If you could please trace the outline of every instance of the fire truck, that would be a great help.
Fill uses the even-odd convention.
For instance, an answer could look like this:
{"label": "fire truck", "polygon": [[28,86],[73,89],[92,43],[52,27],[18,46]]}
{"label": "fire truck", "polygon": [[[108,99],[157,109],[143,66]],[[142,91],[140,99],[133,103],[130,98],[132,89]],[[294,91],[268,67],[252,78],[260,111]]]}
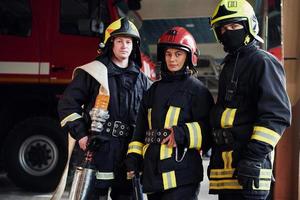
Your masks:
{"label": "fire truck", "polygon": [[[104,29],[114,20],[126,15],[138,25],[140,19],[136,12],[140,7],[140,0],[15,0],[1,0],[0,5],[0,123],[0,169],[18,186],[25,189],[42,192],[53,190],[57,184],[64,168],[67,154],[67,137],[61,130],[57,115],[57,103],[66,86],[70,82],[73,69],[91,61],[97,56],[97,46],[103,37]],[[155,79],[155,69],[153,64],[146,54],[142,54],[143,70],[151,79]]]}

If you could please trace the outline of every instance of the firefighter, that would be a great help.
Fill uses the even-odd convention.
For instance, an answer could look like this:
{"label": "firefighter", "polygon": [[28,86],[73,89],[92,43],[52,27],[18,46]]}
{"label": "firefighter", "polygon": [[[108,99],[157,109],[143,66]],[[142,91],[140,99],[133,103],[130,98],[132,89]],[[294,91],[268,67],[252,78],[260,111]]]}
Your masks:
{"label": "firefighter", "polygon": [[265,199],[269,192],[271,183],[273,181],[272,168],[274,156],[274,149],[284,131],[291,124],[291,113],[290,102],[286,90],[286,84],[285,73],[282,65],[276,58],[266,51],[259,49],[258,44],[264,41],[258,34],[259,30],[259,25],[252,6],[246,0],[221,0],[217,6],[211,18],[210,23],[218,41],[224,46],[224,50],[228,53],[224,59],[222,71],[220,75],[218,95],[217,101],[211,112],[210,118],[213,129],[213,141],[212,154],[209,166],[209,177],[210,181],[209,190],[210,194],[218,194],[220,200],[257,199]]}
{"label": "firefighter", "polygon": [[[148,78],[140,71],[141,63],[141,57],[139,48],[140,42],[139,32],[133,23],[126,18],[120,18],[109,25],[106,30],[104,41],[101,45],[101,55],[95,59],[105,65],[107,69],[108,82],[110,93],[108,109],[109,118],[105,121],[104,128],[100,135],[104,136],[99,148],[95,153],[93,157],[94,165],[97,169],[96,176],[97,180],[95,184],[94,194],[92,199],[107,199],[109,187],[111,190],[110,196],[114,200],[124,200],[131,199],[132,193],[131,182],[126,179],[126,171],[124,165],[124,161],[131,136],[134,128],[139,105],[143,95],[150,85]],[[62,98],[59,102],[58,110],[62,125],[78,143],[81,149],[85,152],[90,135],[89,131],[91,124],[90,112],[95,103],[95,99],[99,92],[100,83],[84,70],[80,70],[66,89]]]}
{"label": "firefighter", "polygon": [[200,150],[206,151],[210,146],[210,130],[208,117],[210,109],[214,103],[212,96],[208,89],[197,79],[191,75],[191,71],[197,64],[198,53],[196,43],[192,35],[185,29],[181,27],[173,27],[161,35],[158,42],[157,49],[157,59],[161,64],[161,80],[155,82],[145,94],[141,103],[137,120],[137,124],[132,140],[129,145],[126,162],[128,169],[128,173],[129,177],[141,171],[142,177],[143,192],[147,194],[149,200],[157,200],[161,199],[168,200],[196,199],[203,176],[203,172],[202,159],[200,154]]}

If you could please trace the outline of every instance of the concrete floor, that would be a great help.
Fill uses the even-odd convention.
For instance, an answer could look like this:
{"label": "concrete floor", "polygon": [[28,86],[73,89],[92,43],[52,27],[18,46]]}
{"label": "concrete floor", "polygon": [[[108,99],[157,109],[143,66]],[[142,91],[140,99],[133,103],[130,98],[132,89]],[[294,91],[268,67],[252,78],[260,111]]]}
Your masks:
{"label": "concrete floor", "polygon": [[[25,192],[22,190],[16,187],[6,178],[5,174],[1,174],[3,175],[0,175],[0,199],[3,200],[50,200],[52,193],[33,193]],[[198,196],[198,200],[217,200],[217,196],[215,195],[209,195],[208,192],[208,180],[205,174],[205,180],[201,183],[201,187],[200,192]],[[204,172],[206,172],[207,164],[208,166],[208,161],[204,159]],[[68,198],[68,192],[65,192],[63,197],[62,200],[67,200]]]}

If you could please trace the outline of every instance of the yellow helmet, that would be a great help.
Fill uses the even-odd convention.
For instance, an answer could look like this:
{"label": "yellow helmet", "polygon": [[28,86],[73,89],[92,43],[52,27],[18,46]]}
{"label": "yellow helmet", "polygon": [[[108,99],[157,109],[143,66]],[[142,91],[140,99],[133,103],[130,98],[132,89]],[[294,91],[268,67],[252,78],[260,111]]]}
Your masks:
{"label": "yellow helmet", "polygon": [[134,24],[126,18],[121,18],[113,22],[106,28],[105,32],[105,36],[103,44],[105,46],[107,42],[111,37],[119,35],[123,35],[131,37],[134,39],[135,39],[136,44],[139,45],[140,41],[140,36],[138,30]]}
{"label": "yellow helmet", "polygon": [[227,22],[232,22],[247,21],[248,26],[247,29],[252,36],[258,41],[264,43],[263,39],[259,36],[258,37],[259,28],[258,21],[255,15],[253,8],[250,4],[250,3],[245,0],[221,0],[217,6],[210,20],[210,24],[214,31],[216,38],[219,40],[218,36],[216,32],[215,28]]}
{"label": "yellow helmet", "polygon": [[140,67],[142,67],[141,55],[140,50],[140,36],[138,30],[134,24],[125,17],[117,20],[113,22],[106,28],[105,33],[104,41],[99,44],[98,48],[98,52],[99,56],[102,56],[111,55],[112,47],[112,37],[121,36],[128,36],[132,38],[133,42],[133,49],[130,55],[130,59],[136,62],[136,64]]}

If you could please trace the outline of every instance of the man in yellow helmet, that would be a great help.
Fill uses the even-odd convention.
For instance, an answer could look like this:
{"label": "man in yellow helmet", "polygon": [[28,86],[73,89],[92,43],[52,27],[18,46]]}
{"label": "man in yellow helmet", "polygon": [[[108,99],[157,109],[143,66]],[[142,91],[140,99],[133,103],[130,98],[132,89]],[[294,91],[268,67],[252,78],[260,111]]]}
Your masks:
{"label": "man in yellow helmet", "polygon": [[273,158],[273,152],[276,145],[284,131],[290,125],[291,119],[291,114],[289,98],[286,92],[285,73],[283,68],[279,61],[269,53],[258,48],[257,43],[264,41],[258,36],[259,29],[259,25],[252,6],[245,0],[221,0],[214,12],[211,19],[211,25],[218,41],[224,46],[224,50],[228,53],[223,62],[223,68],[219,80],[219,88],[217,101],[211,112],[211,124],[214,128],[213,135],[214,143],[208,173],[210,184],[209,188],[211,194],[218,194],[220,200],[259,199],[265,199],[269,192],[271,183],[273,180],[272,172]]}
{"label": "man in yellow helmet", "polygon": [[[100,130],[97,136],[97,148],[93,157],[92,163],[97,170],[96,174],[96,181],[93,195],[87,198],[91,200],[106,200],[109,188],[111,188],[110,199],[117,200],[128,200],[132,199],[132,189],[131,182],[126,179],[126,169],[124,162],[129,142],[134,128],[139,105],[143,95],[150,85],[148,78],[140,71],[141,64],[141,60],[139,47],[140,39],[139,33],[135,25],[126,18],[121,18],[110,24],[106,29],[104,42],[100,46],[100,56],[94,61],[83,66],[76,70],[75,77],[66,89],[63,96],[58,105],[58,110],[62,126],[76,140],[83,151],[86,151],[88,146],[94,142],[89,142],[92,135],[90,131],[93,112],[92,108],[95,104],[96,97],[99,95],[99,89],[102,85],[101,80],[107,78],[108,86],[110,91],[109,96],[108,113],[104,112],[99,112],[99,119],[92,129]],[[107,69],[105,74],[100,74],[101,70],[98,68],[102,66]]]}

